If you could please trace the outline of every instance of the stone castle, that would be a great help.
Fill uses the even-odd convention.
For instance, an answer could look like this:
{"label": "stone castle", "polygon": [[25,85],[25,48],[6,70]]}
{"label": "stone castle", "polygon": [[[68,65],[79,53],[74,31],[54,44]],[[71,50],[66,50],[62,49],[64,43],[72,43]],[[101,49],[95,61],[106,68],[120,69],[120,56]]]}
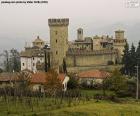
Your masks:
{"label": "stone castle", "polygon": [[[67,19],[48,19],[48,23],[50,30],[50,47],[46,47],[45,53],[49,54],[50,61],[51,67],[57,69],[57,70],[62,68],[64,59],[66,61],[67,67],[90,67],[98,65],[108,65],[110,61],[114,64],[122,62],[121,61],[121,60],[123,53],[124,47],[127,41],[127,40],[124,35],[124,31],[123,30],[119,30],[115,31],[115,36],[114,38],[107,35],[99,36],[88,37],[84,37],[83,31],[82,27],[77,30],[77,39],[74,41],[69,41],[68,38],[68,33],[69,19],[65,18]],[[43,64],[45,60],[44,59],[44,48],[45,44],[43,40],[38,37],[37,38],[33,43],[33,47],[25,47],[25,51],[21,51],[21,70],[28,69],[34,71],[34,72],[38,70],[36,66]]]}

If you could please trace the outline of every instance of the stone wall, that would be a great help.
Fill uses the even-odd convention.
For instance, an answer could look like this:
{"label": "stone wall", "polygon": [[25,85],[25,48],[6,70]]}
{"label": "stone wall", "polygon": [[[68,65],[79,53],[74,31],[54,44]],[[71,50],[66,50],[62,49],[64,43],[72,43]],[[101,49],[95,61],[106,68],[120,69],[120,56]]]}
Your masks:
{"label": "stone wall", "polygon": [[117,57],[117,54],[105,54],[101,55],[67,55],[66,59],[67,65],[67,66],[74,67],[78,66],[81,67],[88,66],[103,65],[107,65],[108,61],[113,61],[115,63],[117,59],[118,55]]}

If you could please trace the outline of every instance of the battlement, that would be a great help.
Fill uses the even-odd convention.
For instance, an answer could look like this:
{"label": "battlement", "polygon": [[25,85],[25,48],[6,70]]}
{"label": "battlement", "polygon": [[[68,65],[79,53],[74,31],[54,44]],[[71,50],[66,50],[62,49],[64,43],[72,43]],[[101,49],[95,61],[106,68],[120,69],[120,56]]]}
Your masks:
{"label": "battlement", "polygon": [[69,24],[69,19],[68,18],[65,18],[61,19],[48,19],[48,25],[51,26],[68,26]]}

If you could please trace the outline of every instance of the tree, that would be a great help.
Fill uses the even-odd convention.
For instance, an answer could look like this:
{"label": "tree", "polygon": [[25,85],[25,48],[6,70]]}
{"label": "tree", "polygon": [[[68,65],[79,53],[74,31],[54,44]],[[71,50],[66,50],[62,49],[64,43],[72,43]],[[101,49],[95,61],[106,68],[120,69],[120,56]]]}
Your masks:
{"label": "tree", "polygon": [[131,47],[130,54],[130,63],[129,61],[130,69],[130,76],[135,76],[135,67],[137,63],[136,57],[136,53],[135,46],[134,47],[133,42]]}
{"label": "tree", "polygon": [[126,90],[127,88],[127,81],[125,77],[120,73],[118,69],[115,69],[112,74],[111,77],[108,78],[104,80],[104,86],[109,89],[111,90],[115,90],[113,91],[118,92],[122,90]]}
{"label": "tree", "polygon": [[69,73],[70,80],[68,81],[67,88],[70,89],[75,89],[79,87],[78,80],[75,76],[75,74],[71,73],[70,75]]}
{"label": "tree", "polygon": [[67,70],[66,61],[67,60],[63,59],[63,71],[66,75],[67,74]]}
{"label": "tree", "polygon": [[129,50],[129,46],[128,42],[125,46],[125,48],[123,52],[124,52],[124,54],[122,60],[123,68],[122,66],[121,72],[124,74],[129,75],[130,71],[130,54]]}
{"label": "tree", "polygon": [[62,90],[62,84],[60,79],[58,78],[58,74],[57,73],[54,69],[50,69],[46,74],[46,81],[45,86],[45,90],[48,94],[52,96],[56,95],[56,94],[58,91]]}
{"label": "tree", "polygon": [[20,70],[20,56],[19,52],[15,49],[11,49],[10,51],[11,55],[10,57],[11,63],[11,70],[17,72],[21,71]]}
{"label": "tree", "polygon": [[2,67],[1,69],[0,67],[0,73],[4,72],[3,71]]}
{"label": "tree", "polygon": [[15,49],[11,49],[10,51],[6,50],[4,51],[3,55],[5,58],[4,64],[4,68],[6,72],[14,72],[12,71],[19,72],[20,70],[20,56],[19,52]]}

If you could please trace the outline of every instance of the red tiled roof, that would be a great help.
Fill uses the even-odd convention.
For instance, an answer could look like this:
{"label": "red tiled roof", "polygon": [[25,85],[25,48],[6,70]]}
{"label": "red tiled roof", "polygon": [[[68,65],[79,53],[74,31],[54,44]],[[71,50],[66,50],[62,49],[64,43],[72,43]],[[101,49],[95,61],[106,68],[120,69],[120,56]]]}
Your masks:
{"label": "red tiled roof", "polygon": [[18,77],[17,76],[15,73],[1,73],[0,76],[0,82],[4,82],[13,81],[17,80]]}
{"label": "red tiled roof", "polygon": [[[47,81],[47,77],[45,72],[36,72],[38,73],[34,73],[31,78],[31,83],[36,84],[36,83],[41,84],[45,83]],[[59,74],[58,77],[61,81],[62,83],[65,77],[65,75],[63,74]]]}
{"label": "red tiled roof", "polygon": [[33,74],[32,73],[31,79],[31,83],[41,83],[41,84],[46,82],[46,74],[43,72],[38,72]]}
{"label": "red tiled roof", "polygon": [[87,71],[81,72],[77,75],[81,78],[93,78],[102,79],[110,76],[110,73],[106,72],[107,71],[93,70],[89,70]]}

